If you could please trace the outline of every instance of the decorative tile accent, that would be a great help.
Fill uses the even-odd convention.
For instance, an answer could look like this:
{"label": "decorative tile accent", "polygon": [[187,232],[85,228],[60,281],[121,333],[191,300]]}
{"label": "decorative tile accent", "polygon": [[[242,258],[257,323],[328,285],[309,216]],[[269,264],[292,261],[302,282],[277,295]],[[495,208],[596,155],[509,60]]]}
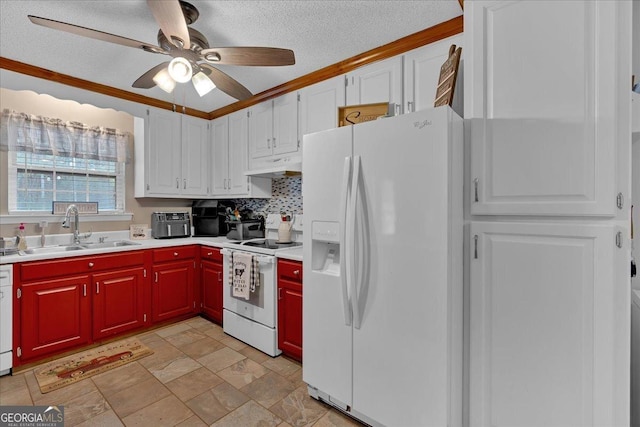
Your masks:
{"label": "decorative tile accent", "polygon": [[236,206],[250,209],[255,212],[259,212],[265,215],[270,214],[277,214],[284,212],[295,214],[303,214],[302,191],[302,177],[289,177],[272,179],[272,195],[271,199],[237,199],[233,200]]}

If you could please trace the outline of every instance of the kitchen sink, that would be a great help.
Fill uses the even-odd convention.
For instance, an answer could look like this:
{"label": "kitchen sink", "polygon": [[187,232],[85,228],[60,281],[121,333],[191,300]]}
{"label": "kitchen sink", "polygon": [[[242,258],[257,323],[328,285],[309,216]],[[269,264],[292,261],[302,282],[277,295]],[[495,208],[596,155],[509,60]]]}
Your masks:
{"label": "kitchen sink", "polygon": [[29,248],[23,251],[19,251],[22,253],[31,255],[32,254],[38,254],[57,253],[61,252],[81,250],[86,249],[82,246],[76,245],[70,245],[66,246],[56,246],[36,248]]}
{"label": "kitchen sink", "polygon": [[141,243],[134,242],[125,240],[116,240],[118,241],[98,242],[89,242],[81,243],[82,247],[87,249],[108,248],[118,247],[131,246],[140,245]]}

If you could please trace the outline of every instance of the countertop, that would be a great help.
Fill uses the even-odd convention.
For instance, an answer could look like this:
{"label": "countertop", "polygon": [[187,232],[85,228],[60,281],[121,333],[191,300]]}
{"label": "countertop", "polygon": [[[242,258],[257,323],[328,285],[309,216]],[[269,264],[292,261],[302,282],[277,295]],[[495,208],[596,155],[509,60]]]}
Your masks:
{"label": "countertop", "polygon": [[[67,258],[82,256],[98,255],[112,253],[179,246],[194,245],[201,245],[222,248],[224,243],[230,242],[225,236],[221,237],[196,237],[161,239],[157,239],[135,240],[136,245],[106,248],[88,249],[64,252],[45,253],[33,254],[0,256],[0,264],[10,264],[31,261]],[[128,232],[113,232],[103,233],[93,236],[89,240],[93,242],[97,241],[99,237],[106,237],[106,242],[117,240],[129,240]],[[302,261],[303,256],[302,247],[298,247],[290,250],[284,250],[277,253],[276,257],[294,260],[298,261]],[[63,244],[69,244],[70,242],[62,242],[53,235],[49,240],[52,246]],[[34,243],[28,246],[36,248],[40,246]],[[68,234],[63,236],[68,239]]]}

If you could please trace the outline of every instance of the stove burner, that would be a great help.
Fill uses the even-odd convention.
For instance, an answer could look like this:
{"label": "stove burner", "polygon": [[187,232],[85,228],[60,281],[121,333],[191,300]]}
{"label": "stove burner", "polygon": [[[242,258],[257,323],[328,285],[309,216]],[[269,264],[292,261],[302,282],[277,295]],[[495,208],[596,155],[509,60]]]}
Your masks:
{"label": "stove burner", "polygon": [[302,245],[302,242],[286,242],[286,243],[268,239],[258,241],[254,240],[243,242],[240,244],[243,246],[247,246],[263,248],[268,249],[275,249],[290,248]]}

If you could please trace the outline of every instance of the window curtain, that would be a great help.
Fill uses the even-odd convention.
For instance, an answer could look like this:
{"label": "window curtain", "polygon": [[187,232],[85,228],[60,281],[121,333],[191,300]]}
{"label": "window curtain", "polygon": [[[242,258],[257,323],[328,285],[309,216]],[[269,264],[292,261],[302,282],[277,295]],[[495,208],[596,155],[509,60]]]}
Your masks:
{"label": "window curtain", "polygon": [[66,122],[56,119],[25,114],[5,109],[2,113],[0,124],[0,151],[22,151],[68,157],[121,162],[129,162],[131,158],[131,146],[132,135],[114,129],[102,127],[93,127],[77,122]]}

